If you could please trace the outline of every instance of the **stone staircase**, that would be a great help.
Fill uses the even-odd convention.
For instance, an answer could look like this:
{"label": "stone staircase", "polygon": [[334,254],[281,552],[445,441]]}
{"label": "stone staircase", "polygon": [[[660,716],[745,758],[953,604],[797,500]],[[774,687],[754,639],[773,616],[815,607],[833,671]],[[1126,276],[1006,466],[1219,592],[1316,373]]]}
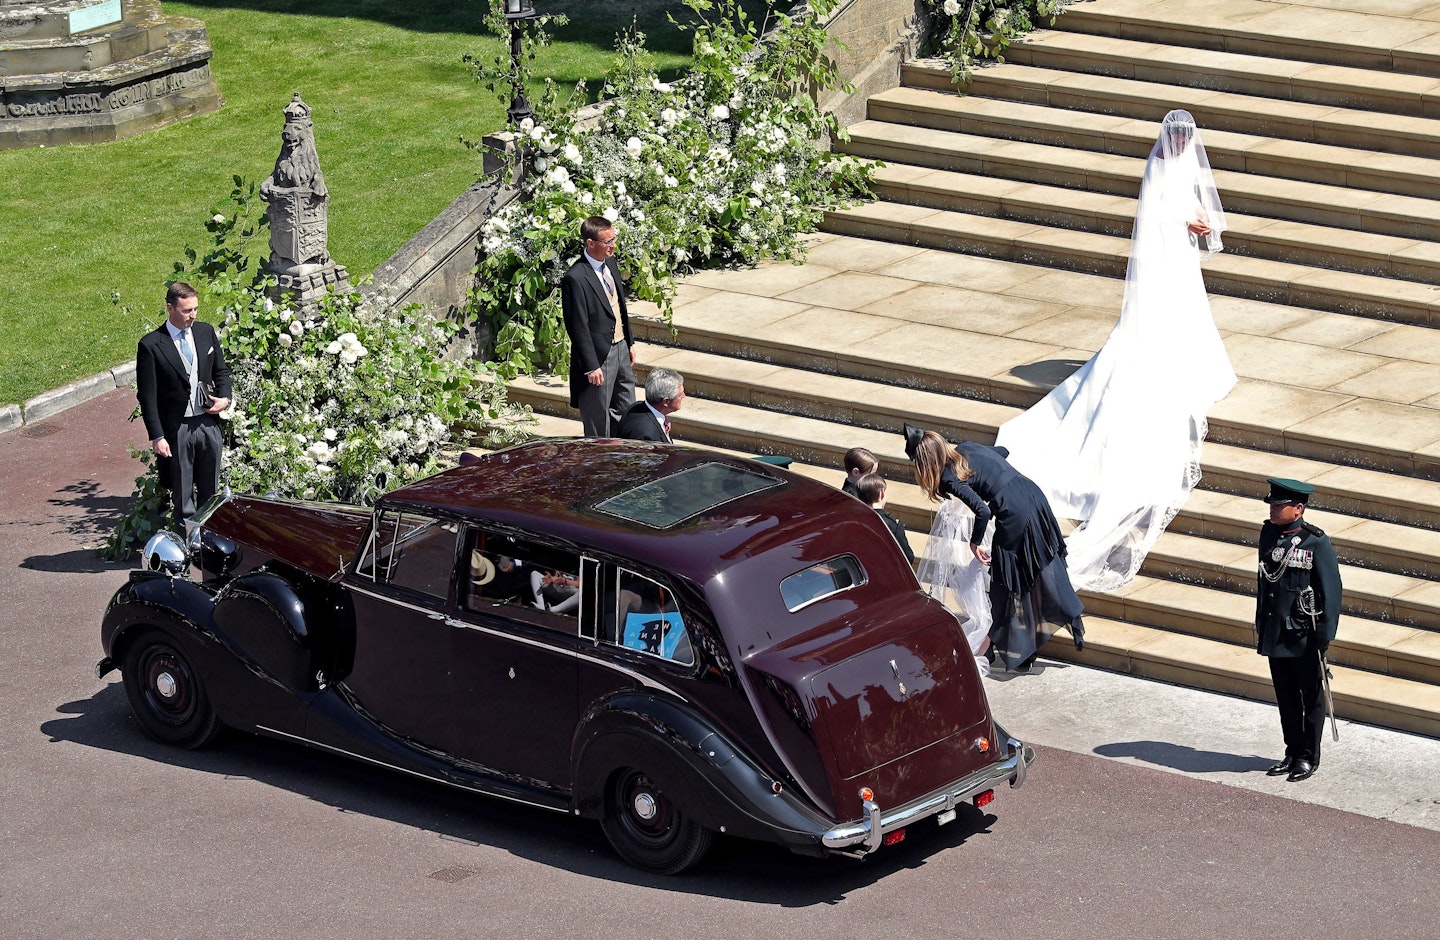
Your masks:
{"label": "stone staircase", "polygon": [[[898,429],[907,420],[956,436],[991,442],[999,425],[1035,401],[1100,347],[1118,315],[1135,193],[1160,117],[1173,106],[1191,110],[1200,125],[1231,225],[1224,252],[1205,265],[1213,310],[1241,382],[1212,412],[1201,485],[1130,585],[1112,595],[1085,594],[1089,645],[1077,654],[1062,635],[1043,652],[1082,663],[1259,699],[1270,698],[1268,669],[1251,645],[1255,551],[1267,475],[1314,481],[1320,492],[1308,518],[1332,534],[1343,568],[1345,611],[1331,655],[1337,713],[1344,717],[1440,737],[1440,331],[1431,320],[1440,306],[1440,48],[1414,40],[1404,54],[1366,44],[1365,33],[1302,42],[1304,23],[1260,41],[1242,17],[1200,16],[1191,5],[1104,0],[1072,6],[1053,29],[1012,47],[1006,64],[978,71],[962,97],[941,67],[907,65],[902,87],[871,97],[867,120],[850,127],[849,153],[883,160],[876,202],[830,215],[806,265],[696,274],[685,282],[676,305],[675,332],[638,309],[640,372],[660,364],[683,373],[689,398],[674,423],[684,441],[745,452],[790,454],[798,472],[838,485],[841,455],[852,445],[871,447],[891,483],[890,504],[922,549],[932,509],[912,484]],[[543,434],[578,434],[563,381],[526,378],[512,383],[512,397],[535,407]],[[1225,0],[1225,10],[1261,4]]]}

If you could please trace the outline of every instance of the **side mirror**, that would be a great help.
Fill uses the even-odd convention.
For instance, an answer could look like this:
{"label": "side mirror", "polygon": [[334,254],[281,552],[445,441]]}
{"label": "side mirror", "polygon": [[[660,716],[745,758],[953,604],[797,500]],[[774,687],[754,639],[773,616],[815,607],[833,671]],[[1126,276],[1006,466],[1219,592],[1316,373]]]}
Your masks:
{"label": "side mirror", "polygon": [[172,578],[184,576],[189,566],[189,553],[184,542],[180,537],[169,531],[162,531],[157,533],[148,540],[142,552],[143,563],[146,569],[165,573]]}

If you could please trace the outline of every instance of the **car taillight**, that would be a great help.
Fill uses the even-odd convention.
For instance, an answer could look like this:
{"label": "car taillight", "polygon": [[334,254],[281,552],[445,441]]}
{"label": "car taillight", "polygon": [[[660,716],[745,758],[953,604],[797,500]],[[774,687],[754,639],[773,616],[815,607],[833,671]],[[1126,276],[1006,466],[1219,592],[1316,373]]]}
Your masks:
{"label": "car taillight", "polygon": [[883,843],[886,846],[894,845],[904,841],[906,834],[906,830],[903,828],[884,834]]}
{"label": "car taillight", "polygon": [[993,801],[995,797],[993,789],[981,792],[974,797],[974,805],[978,808],[982,808],[988,805]]}

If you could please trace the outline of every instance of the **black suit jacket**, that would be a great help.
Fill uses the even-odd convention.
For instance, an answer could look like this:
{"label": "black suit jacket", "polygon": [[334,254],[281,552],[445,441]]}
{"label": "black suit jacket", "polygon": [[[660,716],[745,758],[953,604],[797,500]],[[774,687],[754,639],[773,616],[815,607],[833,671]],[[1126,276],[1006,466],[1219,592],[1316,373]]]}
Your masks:
{"label": "black suit jacket", "polygon": [[[141,338],[137,347],[136,364],[137,396],[148,439],[152,441],[163,436],[173,449],[190,397],[189,373],[164,323],[160,327]],[[207,323],[196,321],[191,327],[193,343],[197,358],[197,378],[202,388],[212,388],[214,396],[232,398],[231,374],[215,329]]]}
{"label": "black suit jacket", "polygon": [[[603,285],[583,253],[561,279],[561,293],[563,317],[571,348],[570,361],[571,407],[578,407],[579,393],[587,383],[586,374],[602,366],[608,356],[615,332],[615,318]],[[625,341],[633,346],[633,339],[618,266],[613,257],[605,262],[616,287]]]}
{"label": "black suit jacket", "polygon": [[643,400],[634,404],[625,414],[618,428],[617,437],[624,439],[670,443],[671,439],[665,433],[662,424],[656,420],[654,414]]}

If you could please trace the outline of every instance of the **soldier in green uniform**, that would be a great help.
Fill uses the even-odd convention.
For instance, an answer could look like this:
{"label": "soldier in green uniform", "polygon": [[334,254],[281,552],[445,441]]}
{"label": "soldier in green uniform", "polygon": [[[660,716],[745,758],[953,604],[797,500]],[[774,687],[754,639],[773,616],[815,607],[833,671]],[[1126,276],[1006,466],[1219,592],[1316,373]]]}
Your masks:
{"label": "soldier in green uniform", "polygon": [[1336,634],[1342,589],[1337,559],[1330,539],[1321,529],[1304,521],[1303,511],[1315,487],[1296,480],[1269,478],[1270,520],[1262,526],[1259,542],[1259,565],[1256,615],[1257,653],[1268,657],[1286,748],[1284,758],[1266,771],[1270,776],[1286,775],[1291,782],[1307,779],[1318,769],[1322,734],[1326,714],[1322,682],[1323,656]]}

